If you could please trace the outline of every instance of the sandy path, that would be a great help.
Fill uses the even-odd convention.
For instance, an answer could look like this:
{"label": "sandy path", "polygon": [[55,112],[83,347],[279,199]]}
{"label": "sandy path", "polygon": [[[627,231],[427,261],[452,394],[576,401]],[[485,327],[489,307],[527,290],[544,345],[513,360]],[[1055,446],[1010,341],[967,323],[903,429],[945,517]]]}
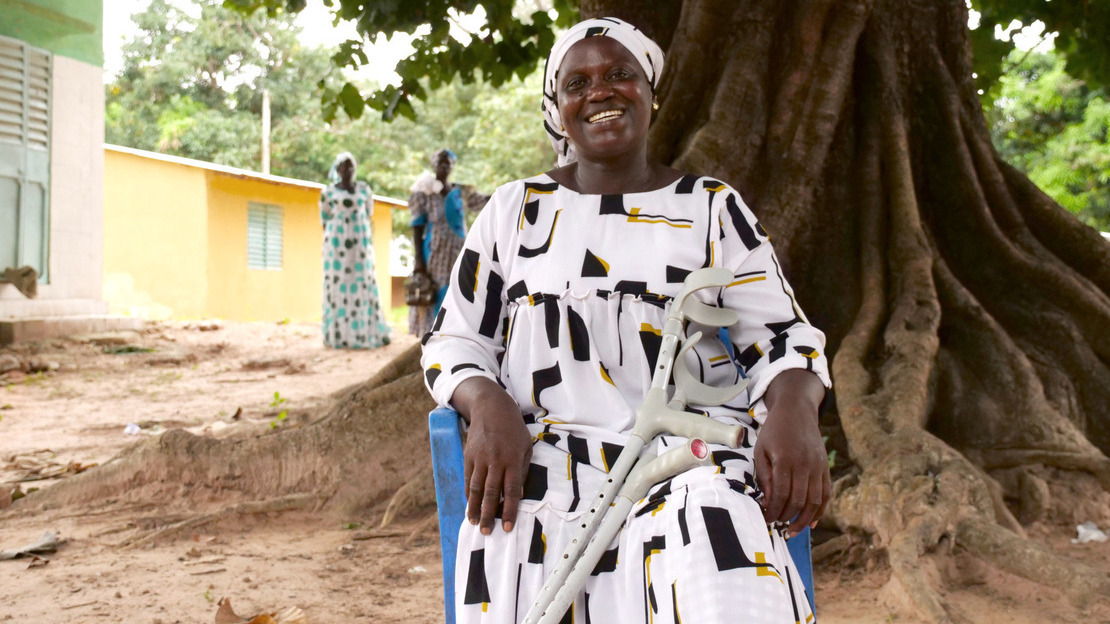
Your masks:
{"label": "sandy path", "polygon": [[[51,624],[98,622],[212,624],[220,597],[230,598],[237,614],[245,616],[292,607],[302,608],[308,624],[441,622],[443,617],[440,555],[434,531],[418,531],[414,540],[407,537],[420,518],[401,519],[392,536],[364,539],[379,519],[372,514],[338,521],[305,512],[228,517],[185,536],[137,548],[121,546],[154,518],[164,519],[155,507],[116,509],[88,517],[73,511],[19,515],[18,506],[0,518],[0,550],[32,542],[46,530],[56,530],[69,541],[43,565],[29,565],[29,560],[0,561],[0,622]],[[246,427],[264,432],[284,408],[290,415],[279,426],[294,426],[329,401],[330,394],[363,380],[416,339],[399,334],[391,346],[371,352],[329,350],[319,344],[317,326],[262,323],[223,323],[218,330],[180,323],[155,325],[117,345],[99,346],[76,340],[61,340],[0,350],[25,362],[58,363],[56,372],[0,375],[0,485],[27,474],[11,465],[11,458],[48,450],[36,457],[58,467],[102,462],[136,440],[177,426],[199,434],[221,436]],[[965,583],[945,591],[952,608],[972,622],[1081,622],[1110,623],[1110,606],[1095,605],[1081,612],[1035,585],[970,563],[959,571]],[[871,570],[818,570],[818,613],[821,621],[830,624],[914,622],[897,615],[897,597],[883,589],[889,575],[881,564]],[[1070,545],[1065,526],[1042,530],[1041,540],[1110,571],[1110,544]],[[58,481],[22,482],[24,489]],[[139,426],[138,434],[124,433],[129,422]],[[286,401],[274,407],[274,392]]]}

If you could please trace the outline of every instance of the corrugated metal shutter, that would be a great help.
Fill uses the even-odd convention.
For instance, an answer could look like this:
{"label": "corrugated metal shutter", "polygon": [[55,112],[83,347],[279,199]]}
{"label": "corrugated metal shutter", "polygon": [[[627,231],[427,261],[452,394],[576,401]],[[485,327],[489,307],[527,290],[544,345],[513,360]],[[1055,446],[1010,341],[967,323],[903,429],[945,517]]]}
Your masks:
{"label": "corrugated metal shutter", "polygon": [[283,242],[283,207],[257,203],[248,203],[247,254],[248,268],[267,270],[281,270],[282,266]]}
{"label": "corrugated metal shutter", "polygon": [[39,273],[41,281],[45,281],[48,263],[49,209],[49,173],[51,138],[50,120],[51,106],[51,53],[30,46],[19,40],[0,36],[0,268],[32,265]]}

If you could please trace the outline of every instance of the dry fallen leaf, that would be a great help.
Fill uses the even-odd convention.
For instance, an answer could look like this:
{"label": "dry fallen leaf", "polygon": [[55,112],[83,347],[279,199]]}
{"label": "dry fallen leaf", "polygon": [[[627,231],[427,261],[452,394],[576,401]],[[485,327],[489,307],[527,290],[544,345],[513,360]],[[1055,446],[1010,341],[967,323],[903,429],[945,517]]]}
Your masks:
{"label": "dry fallen leaf", "polygon": [[221,598],[218,602],[218,609],[215,616],[215,624],[242,624],[245,620],[233,611],[229,598]]}
{"label": "dry fallen leaf", "polygon": [[29,569],[31,568],[44,566],[50,563],[50,559],[45,558],[34,555],[30,555],[30,561],[27,567]]}
{"label": "dry fallen leaf", "polygon": [[265,613],[255,616],[249,620],[240,616],[233,611],[229,598],[221,598],[218,602],[219,607],[216,615],[215,624],[308,624],[308,620],[301,609],[297,607],[289,607],[276,613]]}
{"label": "dry fallen leaf", "polygon": [[307,618],[301,609],[297,607],[290,607],[273,615],[276,624],[308,624]]}

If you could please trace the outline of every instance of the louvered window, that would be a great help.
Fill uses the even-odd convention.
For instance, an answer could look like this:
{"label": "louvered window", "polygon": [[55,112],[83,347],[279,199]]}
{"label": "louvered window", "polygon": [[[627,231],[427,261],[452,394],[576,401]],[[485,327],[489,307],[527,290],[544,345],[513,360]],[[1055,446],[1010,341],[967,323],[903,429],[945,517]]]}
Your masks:
{"label": "louvered window", "polygon": [[46,277],[49,227],[49,176],[51,137],[50,125],[51,91],[51,56],[49,52],[32,47],[21,40],[0,36],[0,268],[30,266],[35,268],[44,282]]}
{"label": "louvered window", "polygon": [[281,270],[282,266],[283,236],[283,208],[279,206],[256,203],[248,203],[248,223],[247,248],[248,268],[267,270]]}

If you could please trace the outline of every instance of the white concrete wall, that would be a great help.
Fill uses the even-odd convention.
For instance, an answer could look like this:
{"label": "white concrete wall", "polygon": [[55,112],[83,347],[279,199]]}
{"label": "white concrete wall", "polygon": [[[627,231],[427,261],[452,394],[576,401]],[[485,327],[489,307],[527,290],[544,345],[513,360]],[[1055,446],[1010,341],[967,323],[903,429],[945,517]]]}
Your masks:
{"label": "white concrete wall", "polygon": [[54,54],[52,77],[49,273],[49,284],[39,284],[37,299],[28,301],[9,284],[0,284],[0,319],[68,315],[104,314],[108,308],[102,300],[103,263],[104,93],[102,68]]}

